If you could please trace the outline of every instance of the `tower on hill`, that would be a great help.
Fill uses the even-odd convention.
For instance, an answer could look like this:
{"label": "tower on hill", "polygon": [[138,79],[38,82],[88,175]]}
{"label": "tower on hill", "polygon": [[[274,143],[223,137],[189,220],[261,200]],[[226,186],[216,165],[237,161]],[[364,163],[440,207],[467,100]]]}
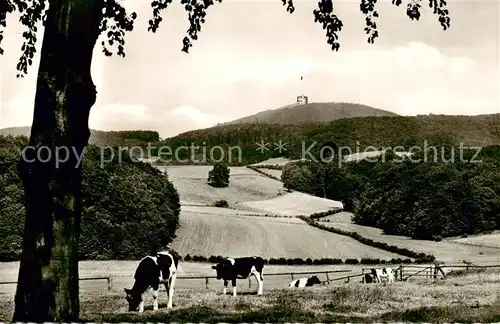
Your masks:
{"label": "tower on hill", "polygon": [[307,104],[308,102],[308,97],[304,95],[299,95],[301,96],[297,96],[297,104]]}

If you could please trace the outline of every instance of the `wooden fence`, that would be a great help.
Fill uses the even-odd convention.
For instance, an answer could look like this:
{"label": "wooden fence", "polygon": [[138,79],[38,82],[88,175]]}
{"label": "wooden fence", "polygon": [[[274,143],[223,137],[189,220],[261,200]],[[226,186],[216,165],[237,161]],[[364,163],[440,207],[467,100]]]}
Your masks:
{"label": "wooden fence", "polygon": [[[417,278],[436,279],[441,278],[446,279],[447,277],[445,269],[456,270],[463,270],[468,271],[474,269],[483,270],[493,268],[500,268],[500,265],[478,265],[470,263],[465,264],[451,265],[440,264],[425,265],[401,264],[396,268],[392,267],[396,272],[395,279],[399,281],[406,281],[411,278]],[[338,273],[352,272],[354,270],[307,271],[309,272],[294,272],[272,273],[266,273],[263,277],[278,276],[288,276],[292,281],[296,278],[306,275],[317,275],[322,274],[326,276],[326,280],[321,283],[329,285],[330,283],[342,280],[347,284],[354,278],[364,277],[365,271],[373,269],[371,268],[361,268],[361,273],[332,278],[330,276],[331,274]],[[107,289],[111,291],[113,284],[113,278],[128,278],[128,276],[110,276],[102,276],[79,278],[80,281],[106,280],[107,284]],[[205,288],[209,288],[210,279],[216,279],[216,276],[178,276],[177,280],[186,280],[205,279]],[[17,284],[17,281],[0,282],[0,285]],[[253,287],[249,276],[248,281],[249,288]],[[388,266],[375,266],[372,268],[383,268]]]}
{"label": "wooden fence", "polygon": [[[329,278],[329,274],[338,273],[350,272],[353,270],[331,270],[329,271],[291,272],[279,273],[268,273],[264,275],[265,277],[274,276],[290,276],[292,281],[299,276],[305,275],[318,274],[322,274],[326,275],[328,285],[332,281],[338,280],[349,277],[334,278],[334,279]],[[112,278],[124,278],[129,276],[110,276],[99,276],[93,277],[79,278],[79,281],[102,280],[107,280],[107,289],[110,290],[112,289]],[[182,280],[205,279],[205,286],[208,290],[209,286],[209,280],[218,278],[215,276],[178,276],[175,280]],[[0,284],[17,284],[17,281],[11,281],[9,282],[0,282]],[[251,288],[251,280],[252,276],[248,277],[249,288]]]}

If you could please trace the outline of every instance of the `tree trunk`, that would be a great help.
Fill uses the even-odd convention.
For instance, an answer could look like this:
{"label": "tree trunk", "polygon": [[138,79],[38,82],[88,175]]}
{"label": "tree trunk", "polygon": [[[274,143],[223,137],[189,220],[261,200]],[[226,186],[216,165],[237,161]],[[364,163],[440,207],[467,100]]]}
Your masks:
{"label": "tree trunk", "polygon": [[102,18],[102,0],[51,0],[47,14],[38,74],[33,123],[31,128],[30,145],[23,153],[18,165],[25,191],[26,213],[23,247],[18,277],[13,321],[34,322],[50,321],[55,322],[79,320],[78,248],[81,214],[81,158],[90,137],[88,122],[90,109],[96,100],[96,90],[91,78],[91,66],[93,50],[99,34],[99,25]]}

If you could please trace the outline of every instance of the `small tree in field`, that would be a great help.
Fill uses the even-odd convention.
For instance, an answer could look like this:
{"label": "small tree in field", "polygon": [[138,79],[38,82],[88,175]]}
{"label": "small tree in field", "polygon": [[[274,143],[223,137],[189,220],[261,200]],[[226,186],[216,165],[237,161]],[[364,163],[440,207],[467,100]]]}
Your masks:
{"label": "small tree in field", "polygon": [[[108,40],[102,42],[103,51],[108,57],[113,54],[108,46],[116,46],[118,55],[124,56],[125,32],[132,31],[136,13],[128,14],[119,0],[0,0],[0,43],[2,39],[2,27],[6,27],[6,15],[17,10],[21,15],[20,23],[25,27],[21,58],[17,66],[18,78],[27,73],[28,66],[32,65],[35,52],[37,24],[43,21],[44,29],[36,89],[34,112],[29,143],[30,148],[19,161],[19,170],[25,191],[26,213],[22,255],[19,270],[13,321],[28,321],[67,322],[78,321],[80,308],[79,299],[78,251],[82,208],[82,170],[79,160],[87,145],[90,134],[88,124],[90,110],[96,100],[96,89],[91,76],[91,66],[94,47],[100,34],[104,32]],[[328,43],[334,51],[339,49],[338,34],[344,25],[335,13],[332,0],[319,0],[317,8],[313,12],[312,18],[324,28]],[[214,4],[214,0],[180,0],[189,16],[189,27],[181,49],[187,53],[206,19],[207,9]],[[376,22],[379,13],[375,10],[376,0],[360,0],[360,10],[366,17],[366,33],[370,44],[378,37]],[[172,0],[152,0],[151,4],[152,12],[148,30],[155,32],[162,20],[160,13],[168,7]],[[445,0],[427,0],[428,4],[445,30],[451,25]],[[422,0],[410,0],[405,11],[409,18],[419,20]],[[290,14],[294,12],[293,0],[281,0]],[[68,153],[66,159],[61,157],[61,148],[66,148]],[[403,0],[392,0],[393,5],[400,6]],[[56,164],[56,155],[65,160]]]}
{"label": "small tree in field", "polygon": [[208,184],[214,187],[220,188],[224,187],[228,187],[229,184],[230,170],[226,165],[220,164],[215,164],[212,170],[209,171],[208,178]]}

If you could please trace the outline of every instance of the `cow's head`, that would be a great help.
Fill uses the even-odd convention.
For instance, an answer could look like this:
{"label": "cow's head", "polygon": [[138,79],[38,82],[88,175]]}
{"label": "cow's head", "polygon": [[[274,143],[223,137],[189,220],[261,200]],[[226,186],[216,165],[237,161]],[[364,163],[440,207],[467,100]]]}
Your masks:
{"label": "cow's head", "polygon": [[142,300],[142,298],[141,294],[137,294],[135,293],[130,289],[124,288],[124,290],[126,294],[126,299],[129,305],[129,311],[136,311],[139,305]]}
{"label": "cow's head", "polygon": [[313,284],[313,285],[316,284],[321,284],[321,282],[317,276],[315,275],[309,278],[309,282]]}
{"label": "cow's head", "polygon": [[212,266],[212,269],[216,271],[216,276],[218,280],[222,279],[226,274],[231,264],[229,261],[223,261],[214,266]]}

